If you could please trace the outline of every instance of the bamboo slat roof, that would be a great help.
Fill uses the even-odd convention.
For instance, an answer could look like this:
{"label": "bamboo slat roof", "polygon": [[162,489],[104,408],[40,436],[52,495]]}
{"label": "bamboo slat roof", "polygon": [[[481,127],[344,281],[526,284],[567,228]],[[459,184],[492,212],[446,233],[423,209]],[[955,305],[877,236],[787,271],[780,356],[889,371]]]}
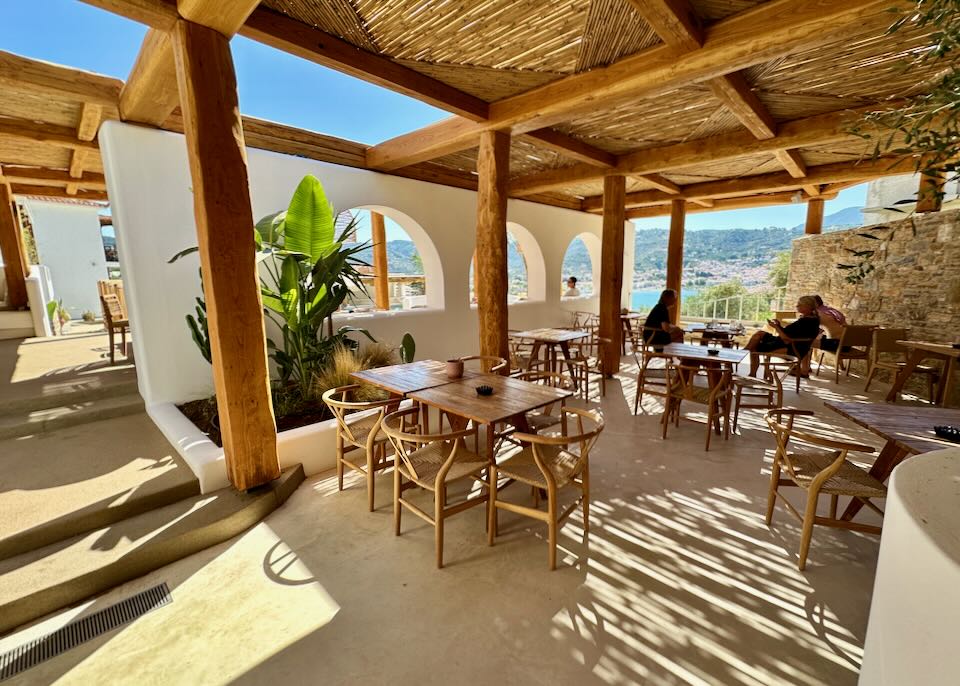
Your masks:
{"label": "bamboo slat roof", "polygon": [[[777,153],[787,151],[812,174],[821,166],[869,158],[873,144],[851,134],[791,138],[782,148],[746,146],[737,155],[736,136],[776,139],[782,130],[801,130],[806,120],[917,95],[930,87],[942,67],[903,69],[904,62],[933,45],[932,29],[908,26],[891,35],[885,30],[895,18],[883,3],[856,1],[865,7],[862,17],[842,30],[824,30],[824,36],[784,51],[763,47],[757,63],[732,52],[747,68],[698,77],[634,94],[625,90],[582,102],[548,118],[548,127],[525,126],[521,118],[512,123],[511,176],[518,197],[574,208],[602,193],[602,176],[638,151],[647,151],[651,160],[662,149],[665,162],[642,163],[642,173],[627,173],[627,192],[681,193],[683,185],[758,177],[785,171]],[[630,60],[657,65],[681,60],[714,37],[753,30],[752,16],[773,25],[781,13],[785,22],[804,4],[796,0],[686,0],[694,29],[663,19],[664,13],[686,7],[684,0],[263,0],[246,25],[274,33],[268,43],[353,74],[370,69],[370,80],[391,87],[390,68],[422,76],[440,92],[461,94],[481,125],[487,106],[491,120],[527,94],[554,93],[573,77],[600,74]],[[25,177],[32,166],[45,186],[88,199],[105,197],[102,166],[95,140],[81,151],[64,139],[71,130],[80,142],[84,124],[118,118],[120,81],[0,53],[0,167],[7,176]],[[438,148],[394,166],[376,163],[376,152],[393,141],[373,146],[247,117],[243,128],[248,145],[465,188],[476,186],[476,148],[471,143]],[[338,40],[359,50],[346,59],[356,63],[343,68],[343,58],[324,53],[324,41]],[[52,142],[48,136],[5,133],[4,124],[38,126],[61,136]],[[52,87],[51,79],[73,73],[75,86]],[[693,145],[725,151],[715,156],[691,154]],[[176,110],[162,128],[183,130]],[[827,0],[809,1],[826,12],[839,11]],[[396,89],[418,97],[417,88],[396,83]],[[290,35],[299,31],[308,37],[296,47]],[[121,13],[126,0],[112,0],[107,5]],[[751,123],[744,101],[761,121]]]}

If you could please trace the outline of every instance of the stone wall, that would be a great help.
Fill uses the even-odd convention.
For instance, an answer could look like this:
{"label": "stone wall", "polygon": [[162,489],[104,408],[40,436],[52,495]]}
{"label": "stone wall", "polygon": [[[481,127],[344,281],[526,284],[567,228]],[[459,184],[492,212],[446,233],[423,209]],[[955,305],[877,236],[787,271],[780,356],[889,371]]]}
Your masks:
{"label": "stone wall", "polygon": [[[794,240],[787,296],[792,299],[805,294],[820,294],[826,303],[843,311],[851,323],[909,327],[912,338],[942,342],[960,341],[960,210],[911,216],[892,222],[814,236],[805,236]],[[876,249],[873,263],[876,269],[859,284],[846,283],[845,278],[849,272],[836,268],[838,263],[857,263],[851,251]],[[883,240],[872,240],[859,234],[873,231],[881,227],[888,229],[874,232]]]}

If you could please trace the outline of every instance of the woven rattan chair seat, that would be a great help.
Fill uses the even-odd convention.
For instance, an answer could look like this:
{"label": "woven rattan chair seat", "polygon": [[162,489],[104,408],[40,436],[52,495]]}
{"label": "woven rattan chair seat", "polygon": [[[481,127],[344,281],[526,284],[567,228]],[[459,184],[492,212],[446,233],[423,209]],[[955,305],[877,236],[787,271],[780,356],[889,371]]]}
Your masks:
{"label": "woven rattan chair seat", "polygon": [[735,386],[739,386],[745,390],[753,390],[767,392],[776,392],[777,388],[772,384],[763,380],[752,377],[734,376],[731,381]]}
{"label": "woven rattan chair seat", "polygon": [[[534,486],[545,489],[547,485],[546,480],[536,462],[531,448],[528,446],[497,465],[499,475]],[[575,454],[561,447],[544,445],[539,447],[547,467],[552,474],[558,488],[565,486],[572,480],[580,458]]]}
{"label": "woven rattan chair seat", "polygon": [[526,414],[526,420],[530,430],[536,432],[556,425],[560,423],[560,417],[550,414],[536,413],[532,412]]}
{"label": "woven rattan chair seat", "polygon": [[[439,441],[425,445],[418,449],[407,454],[407,458],[417,474],[415,476],[405,461],[401,460],[400,465],[401,474],[406,478],[429,490],[433,490],[436,477],[441,468],[450,455],[451,447],[449,442],[443,442]],[[461,445],[458,449],[454,462],[447,473],[445,479],[447,483],[481,472],[488,465],[488,461],[483,457]]]}
{"label": "woven rattan chair seat", "polygon": [[685,388],[681,388],[675,386],[671,392],[672,396],[679,399],[705,404],[709,404],[710,400],[711,389],[699,386],[689,386]]}
{"label": "woven rattan chair seat", "polygon": [[[365,448],[368,437],[377,424],[379,417],[379,413],[375,413],[351,421],[348,417],[346,422],[351,434],[353,435],[353,440],[344,432],[344,441],[361,448]],[[375,443],[377,444],[388,441],[387,436],[381,432],[375,438]]]}
{"label": "woven rattan chair seat", "polygon": [[[886,496],[886,486],[864,470],[845,459],[839,470],[825,482],[821,489],[822,493],[870,498],[881,498]],[[793,468],[793,480],[801,487],[808,488],[814,477],[829,466],[834,460],[837,454],[810,450],[789,453],[789,460]]]}

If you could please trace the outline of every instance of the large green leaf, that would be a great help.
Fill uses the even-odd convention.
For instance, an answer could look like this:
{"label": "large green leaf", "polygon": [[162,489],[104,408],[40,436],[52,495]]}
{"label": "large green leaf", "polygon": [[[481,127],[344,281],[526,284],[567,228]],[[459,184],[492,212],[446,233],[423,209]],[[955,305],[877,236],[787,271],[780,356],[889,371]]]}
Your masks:
{"label": "large green leaf", "polygon": [[307,175],[301,181],[294,193],[287,210],[283,228],[285,250],[307,254],[312,263],[325,253],[334,242],[335,220],[332,207],[328,201],[320,181],[312,175]]}
{"label": "large green leaf", "polygon": [[292,328],[296,328],[298,324],[300,280],[301,270],[297,258],[289,256],[282,261],[280,274],[279,287],[284,315],[288,325]]}

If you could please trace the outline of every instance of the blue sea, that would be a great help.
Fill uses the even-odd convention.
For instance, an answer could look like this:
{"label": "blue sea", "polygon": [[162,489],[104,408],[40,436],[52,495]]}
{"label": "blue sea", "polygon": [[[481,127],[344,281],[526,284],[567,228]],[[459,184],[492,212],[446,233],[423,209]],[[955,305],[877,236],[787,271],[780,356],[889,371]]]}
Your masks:
{"label": "blue sea", "polygon": [[[630,309],[640,311],[649,310],[658,302],[661,290],[636,290],[631,293]],[[685,298],[695,295],[697,291],[695,289],[687,288],[682,290],[682,297]]]}

